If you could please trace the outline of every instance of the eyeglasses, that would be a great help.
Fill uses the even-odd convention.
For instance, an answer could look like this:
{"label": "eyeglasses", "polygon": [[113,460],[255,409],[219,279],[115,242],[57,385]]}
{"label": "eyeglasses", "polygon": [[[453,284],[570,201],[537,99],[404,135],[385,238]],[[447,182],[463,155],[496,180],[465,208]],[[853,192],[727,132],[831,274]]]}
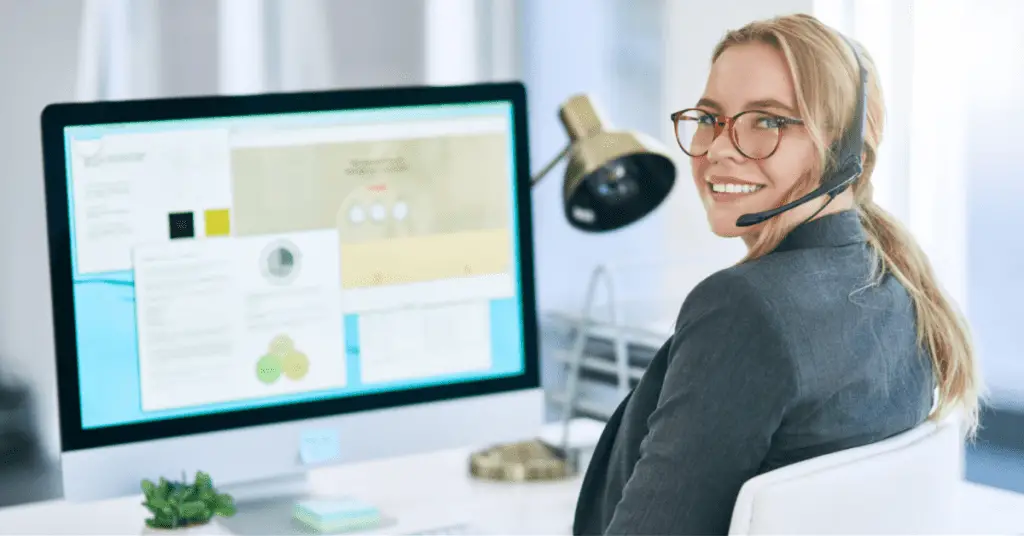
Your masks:
{"label": "eyeglasses", "polygon": [[706,155],[715,139],[725,130],[729,130],[731,140],[734,146],[744,157],[752,159],[764,159],[773,155],[778,148],[786,126],[803,124],[802,120],[756,110],[748,110],[731,117],[720,117],[716,114],[700,109],[692,108],[676,112],[671,115],[680,148],[690,157],[700,157]]}

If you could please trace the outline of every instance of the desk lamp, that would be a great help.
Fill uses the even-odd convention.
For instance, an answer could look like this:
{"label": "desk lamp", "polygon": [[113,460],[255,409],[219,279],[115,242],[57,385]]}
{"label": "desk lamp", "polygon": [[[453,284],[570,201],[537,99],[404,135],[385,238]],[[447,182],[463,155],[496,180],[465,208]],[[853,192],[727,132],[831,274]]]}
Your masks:
{"label": "desk lamp", "polygon": [[[563,197],[565,216],[574,228],[588,232],[614,231],[644,218],[663,202],[673,187],[676,173],[675,166],[658,142],[638,132],[608,130],[589,97],[582,94],[571,97],[560,107],[559,118],[569,137],[567,146],[531,179],[531,187],[539,183],[561,160],[569,156],[564,176]],[[477,478],[502,481],[553,480],[573,476],[579,470],[578,461],[569,447],[569,425],[573,415],[572,400],[567,400],[563,419],[560,445],[554,446],[539,439],[494,446],[472,454],[470,460],[470,473]]]}
{"label": "desk lamp", "polygon": [[575,95],[560,107],[559,117],[569,137],[567,146],[531,180],[531,186],[536,186],[564,157],[569,156],[564,176],[563,197],[565,215],[572,226],[582,231],[595,232],[613,231],[629,225],[643,218],[663,202],[673,187],[675,178],[675,166],[657,142],[638,132],[607,130],[588,95]]}

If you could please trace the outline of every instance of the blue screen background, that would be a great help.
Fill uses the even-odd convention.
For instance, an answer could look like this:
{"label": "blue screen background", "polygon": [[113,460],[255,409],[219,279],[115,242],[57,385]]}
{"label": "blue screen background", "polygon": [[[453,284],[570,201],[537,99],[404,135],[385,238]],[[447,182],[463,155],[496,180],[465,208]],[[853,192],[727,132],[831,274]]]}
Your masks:
{"label": "blue screen background", "polygon": [[[74,221],[73,178],[70,167],[67,172],[75,321],[76,325],[82,429],[107,427],[148,421],[295,403],[459,382],[518,375],[524,371],[522,316],[518,247],[514,248],[514,297],[494,300],[490,302],[492,365],[491,370],[388,383],[361,384],[360,368],[359,315],[347,315],[344,319],[347,375],[348,383],[345,388],[149,412],[142,411],[133,276],[131,270],[83,275],[77,271]],[[516,203],[517,195],[512,104],[506,102],[486,103],[271,115],[68,127],[65,131],[66,162],[70,162],[71,141],[100,138],[104,135],[190,129],[256,126],[270,124],[276,126],[294,126],[422,119],[436,119],[503,114],[508,117],[509,133],[512,245],[519,242]]]}

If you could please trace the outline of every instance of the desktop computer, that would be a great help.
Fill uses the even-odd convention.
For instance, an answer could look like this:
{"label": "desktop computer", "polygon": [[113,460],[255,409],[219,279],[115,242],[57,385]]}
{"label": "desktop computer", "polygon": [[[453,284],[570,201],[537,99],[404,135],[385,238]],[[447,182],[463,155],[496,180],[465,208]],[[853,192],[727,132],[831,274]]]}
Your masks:
{"label": "desktop computer", "polygon": [[239,492],[294,483],[311,467],[518,439],[538,433],[542,420],[533,267],[525,90],[517,83],[61,104],[51,105],[42,114],[47,217],[57,365],[64,493],[72,501],[138,494],[141,480],[209,472],[218,485]]}

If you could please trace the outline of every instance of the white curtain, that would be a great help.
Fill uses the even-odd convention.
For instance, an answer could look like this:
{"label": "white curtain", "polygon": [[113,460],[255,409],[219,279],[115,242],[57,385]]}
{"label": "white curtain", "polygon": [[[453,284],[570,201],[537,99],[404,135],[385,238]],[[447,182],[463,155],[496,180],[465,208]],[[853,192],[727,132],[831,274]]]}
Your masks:
{"label": "white curtain", "polygon": [[225,94],[245,94],[272,91],[292,91],[328,89],[335,80],[335,65],[331,40],[331,13],[327,0],[219,0],[218,26],[219,54],[219,92]]}
{"label": "white curtain", "polygon": [[375,86],[467,83],[497,79],[512,79],[518,76],[517,0],[376,0],[372,2],[346,2],[327,0],[84,0],[77,94],[82,101],[215,93],[234,94]]}
{"label": "white curtain", "polygon": [[268,79],[266,21],[266,3],[262,1],[244,0],[218,0],[218,91],[224,94],[246,94],[264,92],[268,86]]}
{"label": "white curtain", "polygon": [[477,39],[478,5],[477,0],[427,0],[425,18],[426,38],[424,46],[427,83],[431,85],[447,85],[477,82],[479,77],[479,56],[481,52]]}
{"label": "white curtain", "polygon": [[278,80],[278,89],[288,91],[329,89],[336,78],[335,65],[330,31],[343,31],[344,23],[332,25],[327,0],[274,0],[273,5],[275,13],[277,43],[272,43],[279,51],[277,55],[277,71],[271,74]]}
{"label": "white curtain", "polygon": [[909,212],[910,227],[930,257],[940,279],[953,299],[957,301],[965,312],[969,312],[969,297],[967,293],[967,208],[966,129],[957,125],[957,114],[966,108],[967,95],[965,91],[967,71],[956,67],[971,61],[958,38],[961,22],[965,20],[969,4],[963,0],[916,0],[914,10],[914,55],[910,157]]}
{"label": "white curtain", "polygon": [[[193,27],[204,27],[198,17],[214,17],[217,55],[216,92],[224,94],[243,94],[277,90],[320,89],[328,87],[333,78],[333,64],[329,42],[329,20],[325,0],[218,0],[213,11],[194,10],[192,17],[161,23],[160,0],[86,0],[83,15],[77,94],[80,100],[104,100],[164,96],[170,94],[161,83],[162,66],[167,57],[162,54],[160,34],[162,30],[174,34],[176,39],[190,39]],[[186,76],[202,74],[186,72]]]}
{"label": "white curtain", "polygon": [[876,200],[901,220],[911,231],[928,254],[944,288],[965,312],[968,306],[967,285],[967,232],[965,150],[964,129],[950,128],[950,113],[965,109],[964,86],[966,71],[955,67],[968,61],[958,40],[958,24],[964,20],[968,3],[964,0],[815,0],[815,14],[825,22],[861,42],[872,56],[878,67],[888,114],[885,134],[875,175]]}
{"label": "white curtain", "polygon": [[80,38],[76,99],[85,101],[151,97],[159,92],[160,78],[159,73],[160,41],[157,0],[84,0]]}

